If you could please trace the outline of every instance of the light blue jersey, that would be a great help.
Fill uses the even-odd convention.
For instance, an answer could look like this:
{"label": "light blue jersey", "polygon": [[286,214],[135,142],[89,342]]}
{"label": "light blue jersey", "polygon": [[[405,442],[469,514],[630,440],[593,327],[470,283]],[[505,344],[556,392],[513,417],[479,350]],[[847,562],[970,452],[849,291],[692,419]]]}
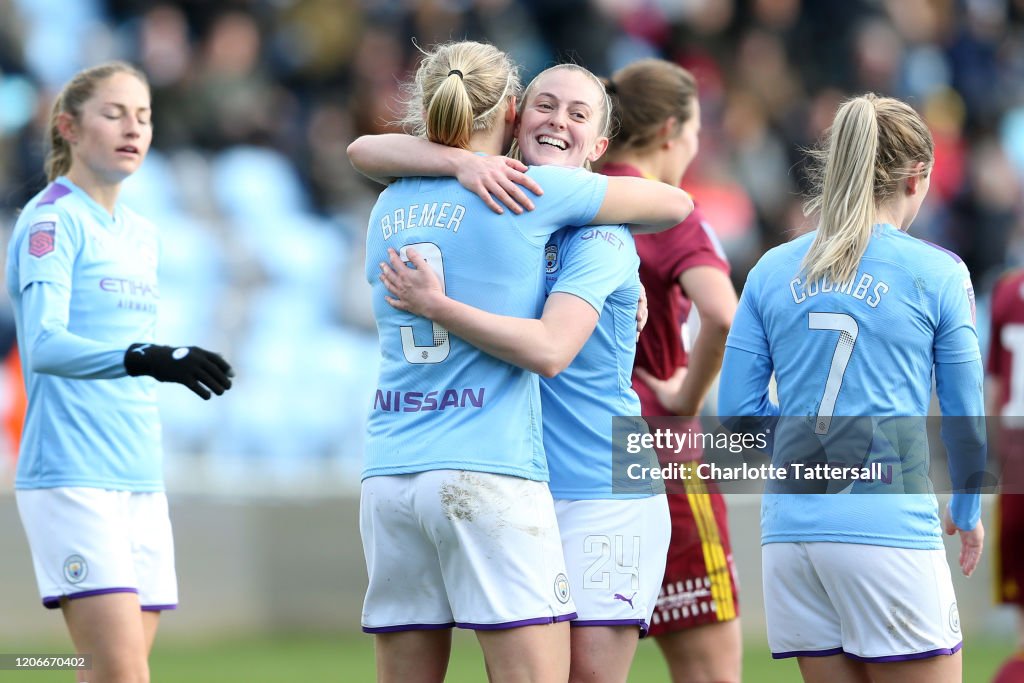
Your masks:
{"label": "light blue jersey", "polygon": [[[772,455],[776,466],[793,457],[794,448],[787,449],[783,426],[806,424],[805,434],[825,445],[834,432],[858,429],[868,423],[848,420],[843,416],[927,416],[934,366],[977,367],[980,382],[980,352],[973,320],[974,297],[967,268],[955,254],[910,236],[890,225],[876,225],[854,279],[840,286],[825,279],[807,283],[800,273],[800,265],[814,238],[814,232],[767,252],[749,274],[726,347],[755,355],[744,373],[760,375],[752,381],[765,388],[773,368],[776,376],[782,419]],[[897,477],[909,467],[923,468],[924,493],[833,495],[806,494],[766,495],[762,505],[762,542],[836,541],[914,548],[941,548],[942,544],[936,501],[927,481],[927,449],[922,421],[876,420],[866,435],[871,460],[886,461],[908,452],[921,461],[894,463]],[[745,378],[736,377],[735,386],[724,387],[718,403],[721,415],[742,415],[754,412],[732,412],[749,400],[737,394]],[[953,387],[951,391],[978,396],[962,405],[980,406],[980,386]],[[854,484],[855,489],[869,491],[887,483],[885,478]],[[907,441],[886,440],[893,425],[902,425],[896,437]],[[940,400],[951,392],[940,375]],[[984,436],[969,446],[984,453]]]}
{"label": "light blue jersey", "polygon": [[28,402],[15,483],[18,489],[74,486],[145,492],[163,490],[161,436],[154,378],[127,377],[122,360],[125,349],[132,343],[153,341],[159,295],[156,280],[159,246],[155,226],[120,205],[112,216],[82,190],[62,176],[29,202],[18,219],[8,247],[6,282],[13,305]]}
{"label": "light blue jersey", "polygon": [[553,235],[546,248],[546,293],[564,292],[577,296],[589,303],[600,315],[596,328],[569,367],[553,378],[540,379],[544,422],[544,442],[550,470],[550,487],[553,497],[561,499],[591,499],[637,497],[645,494],[613,494],[613,456],[612,417],[617,416],[639,416],[640,402],[632,387],[631,376],[636,348],[636,312],[640,293],[639,260],[631,233],[625,226],[601,226],[582,228],[566,228]]}
{"label": "light blue jersey", "polygon": [[371,215],[367,238],[366,277],[372,288],[382,361],[378,384],[370,414],[363,478],[444,469],[489,472],[545,481],[549,478],[542,441],[538,376],[496,359],[427,320],[395,309],[385,302],[386,289],[379,279],[379,263],[387,261],[387,248],[415,247],[439,275],[447,294],[458,301],[498,314],[526,318],[539,318],[544,300],[542,251],[548,236],[565,225],[585,225],[594,219],[604,199],[608,179],[581,169],[533,166],[528,172],[545,190],[534,202],[536,210],[519,215],[494,213],[477,197],[451,178],[409,178],[396,181],[382,193]]}

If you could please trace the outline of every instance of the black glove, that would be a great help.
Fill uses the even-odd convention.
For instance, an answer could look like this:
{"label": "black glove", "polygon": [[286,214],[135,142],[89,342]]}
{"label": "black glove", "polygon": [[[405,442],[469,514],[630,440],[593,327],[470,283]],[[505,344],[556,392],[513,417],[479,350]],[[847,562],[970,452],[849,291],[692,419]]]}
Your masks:
{"label": "black glove", "polygon": [[234,375],[232,368],[220,355],[198,347],[172,347],[163,345],[135,343],[131,345],[125,353],[124,364],[129,376],[148,375],[162,382],[174,382],[184,385],[206,401],[211,397],[210,391],[220,396],[232,386],[231,379]]}

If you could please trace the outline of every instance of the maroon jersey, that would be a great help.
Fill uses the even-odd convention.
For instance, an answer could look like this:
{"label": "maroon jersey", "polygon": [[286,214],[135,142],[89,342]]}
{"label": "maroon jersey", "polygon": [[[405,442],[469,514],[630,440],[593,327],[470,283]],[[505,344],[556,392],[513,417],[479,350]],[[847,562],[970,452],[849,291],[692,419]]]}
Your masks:
{"label": "maroon jersey", "polygon": [[[724,500],[713,484],[674,481],[666,484],[670,510],[672,533],[663,583],[652,618],[650,634],[662,635],[702,625],[736,618],[739,612],[736,579]],[[698,207],[682,223],[661,233],[633,236],[641,262],[639,274],[647,295],[650,316],[638,342],[634,367],[643,367],[657,377],[668,378],[679,368],[689,364],[682,337],[682,327],[693,304],[683,294],[678,278],[687,270],[699,266],[715,267],[728,274],[729,266],[711,229],[703,219]],[[672,415],[658,401],[653,392],[634,373],[633,386],[641,401],[641,411],[652,429],[701,429],[695,421],[688,427],[673,418],[662,423],[649,418]],[[608,163],[601,169],[605,175],[645,177],[639,169],[626,164]],[[694,460],[702,456],[699,448],[679,453],[658,452],[661,462]]]}
{"label": "maroon jersey", "polygon": [[[1000,380],[1000,394],[997,398],[1001,427],[998,439],[998,454],[989,453],[999,459],[1001,467],[1001,489],[996,512],[998,534],[995,566],[997,598],[1000,602],[1024,606],[1024,557],[1018,552],[1024,535],[1024,495],[1007,495],[1024,493],[1024,383],[1024,270],[1018,270],[1003,276],[994,287],[991,302],[991,322],[988,373]],[[1008,422],[1009,416],[1015,416],[1016,420]]]}
{"label": "maroon jersey", "polygon": [[[1024,386],[1014,386],[1014,373],[1024,379],[1024,269],[1006,274],[998,281],[993,290],[991,305],[991,327],[988,363],[988,373],[1000,379],[1001,393],[998,397],[998,403],[1001,413],[1024,416]],[[1017,384],[1024,385],[1019,379]]]}
{"label": "maroon jersey", "polygon": [[[669,378],[677,368],[688,365],[688,357],[683,342],[681,330],[693,304],[684,296],[678,279],[686,270],[698,266],[712,266],[728,274],[729,266],[712,230],[697,207],[683,222],[668,230],[655,234],[635,235],[636,248],[641,260],[639,275],[647,294],[650,316],[637,344],[635,367],[642,367],[661,379]],[[671,414],[657,400],[653,392],[634,373],[633,386],[641,401],[641,411],[644,416],[667,416]],[[617,163],[608,163],[600,170],[604,175],[645,177],[640,170],[630,165]]]}

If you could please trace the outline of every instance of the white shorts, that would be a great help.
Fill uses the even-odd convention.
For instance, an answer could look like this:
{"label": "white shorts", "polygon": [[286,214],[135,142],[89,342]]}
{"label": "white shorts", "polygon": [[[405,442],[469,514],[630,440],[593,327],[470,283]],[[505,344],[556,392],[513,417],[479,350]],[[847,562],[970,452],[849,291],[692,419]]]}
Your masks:
{"label": "white shorts", "polygon": [[412,474],[365,478],[361,486],[360,527],[369,579],[362,615],[363,630],[371,633],[453,627],[488,630],[565,621],[577,616],[568,583],[551,495],[545,483],[506,475],[454,470],[438,470]]}
{"label": "white shorts", "polygon": [[954,654],[962,644],[958,610],[944,549],[924,550],[846,543],[818,542],[810,543],[769,543],[762,546],[764,594],[769,646],[774,658],[843,655],[865,662],[891,662]]}
{"label": "white shorts", "polygon": [[634,625],[639,627],[641,636],[646,635],[664,575],[671,532],[671,524],[665,495],[634,499],[556,500],[555,505],[569,579],[579,616],[571,626],[609,626]]}
{"label": "white shorts", "polygon": [[142,610],[155,611],[174,609],[178,601],[172,533],[166,496],[163,492],[142,493],[82,487],[60,487],[56,488],[16,490],[16,501],[30,547],[40,595],[45,607],[58,608],[62,597],[73,599],[115,592],[137,592]]}

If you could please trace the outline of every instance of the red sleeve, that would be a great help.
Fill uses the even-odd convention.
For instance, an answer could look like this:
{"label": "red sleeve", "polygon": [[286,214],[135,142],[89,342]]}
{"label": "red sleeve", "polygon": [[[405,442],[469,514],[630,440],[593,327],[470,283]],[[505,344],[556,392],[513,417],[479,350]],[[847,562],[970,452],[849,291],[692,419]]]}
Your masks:
{"label": "red sleeve", "polygon": [[[644,265],[640,274],[645,277],[644,286],[649,290],[657,283],[665,283],[666,287],[678,281],[679,276],[688,269],[698,266],[712,266],[728,274],[729,266],[716,234],[707,222],[697,204],[694,209],[684,221],[673,227],[660,233],[637,235],[635,239],[637,250]],[[628,164],[609,162],[604,165],[600,172],[610,176],[622,176],[645,177],[639,169]]]}
{"label": "red sleeve", "polygon": [[652,250],[659,254],[655,264],[660,280],[675,282],[686,270],[699,266],[710,266],[718,269],[728,275],[730,268],[716,236],[698,207],[682,223],[664,232],[646,236],[652,238],[651,243]]}

